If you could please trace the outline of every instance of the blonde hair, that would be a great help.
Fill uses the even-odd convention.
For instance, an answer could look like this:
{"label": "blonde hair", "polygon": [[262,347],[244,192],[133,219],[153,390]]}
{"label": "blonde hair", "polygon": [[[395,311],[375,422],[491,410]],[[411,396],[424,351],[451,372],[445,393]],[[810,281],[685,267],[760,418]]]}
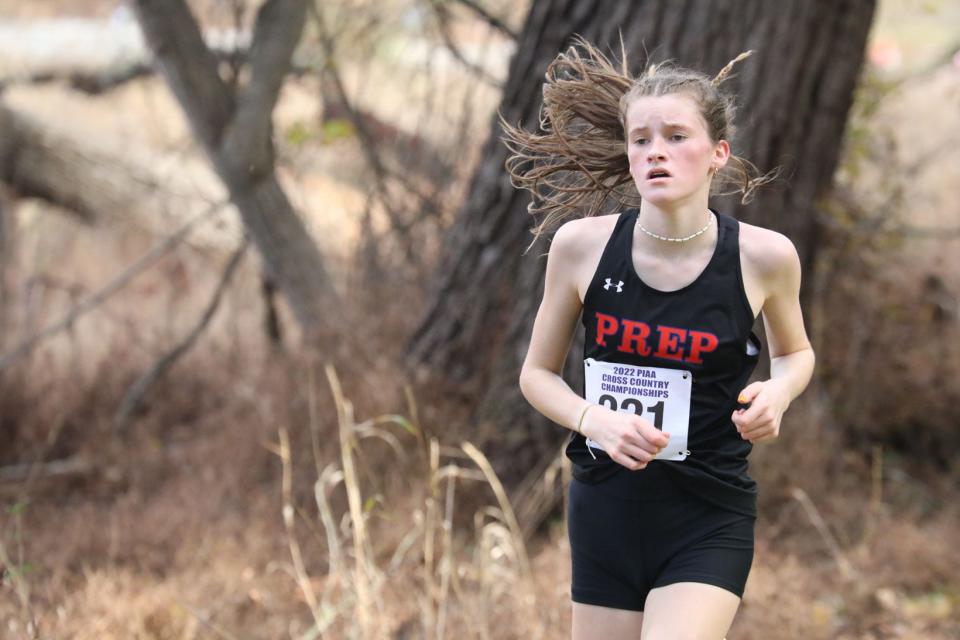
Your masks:
{"label": "blonde hair", "polygon": [[[578,36],[571,47],[557,56],[547,68],[539,120],[541,133],[530,132],[511,125],[500,115],[504,143],[509,151],[505,166],[514,187],[530,190],[534,196],[527,210],[532,214],[545,214],[544,219],[534,228],[532,245],[543,231],[571,217],[598,215],[602,211],[640,204],[640,198],[631,175],[626,150],[626,113],[630,104],[639,97],[684,94],[694,100],[706,124],[709,136],[715,143],[724,140],[731,142],[735,132],[733,121],[735,110],[733,98],[721,90],[721,84],[729,78],[734,65],[749,56],[752,51],[742,53],[732,60],[714,77],[667,62],[651,65],[638,77],[631,76],[627,66],[627,53],[621,44],[621,59],[618,67],[586,40]],[[776,171],[761,176],[755,166],[744,159],[731,155],[727,165],[715,175],[711,187],[711,195],[742,193],[741,203],[750,202],[757,187],[776,178]],[[735,187],[729,191],[721,191],[728,183]]]}

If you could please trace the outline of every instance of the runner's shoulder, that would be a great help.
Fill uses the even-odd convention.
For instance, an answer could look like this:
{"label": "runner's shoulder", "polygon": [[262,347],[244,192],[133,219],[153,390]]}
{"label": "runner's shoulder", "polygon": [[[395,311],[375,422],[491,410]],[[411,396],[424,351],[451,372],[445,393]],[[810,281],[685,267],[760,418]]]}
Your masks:
{"label": "runner's shoulder", "polygon": [[552,245],[557,243],[557,250],[569,257],[584,257],[602,249],[610,235],[617,220],[619,214],[607,214],[609,215],[582,217],[568,220],[561,224],[554,235]]}
{"label": "runner's shoulder", "polygon": [[748,268],[764,280],[769,282],[791,277],[799,274],[800,264],[798,253],[794,244],[786,235],[776,231],[740,221],[740,245],[741,253],[747,263]]}

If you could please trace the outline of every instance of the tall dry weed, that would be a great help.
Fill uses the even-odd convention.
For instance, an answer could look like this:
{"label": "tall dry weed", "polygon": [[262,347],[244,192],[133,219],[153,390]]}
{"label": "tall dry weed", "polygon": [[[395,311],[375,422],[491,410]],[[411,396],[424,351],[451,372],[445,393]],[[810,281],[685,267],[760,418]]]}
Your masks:
{"label": "tall dry weed", "polygon": [[[319,466],[314,489],[318,519],[327,539],[328,571],[319,590],[307,570],[296,529],[298,509],[292,504],[292,458],[287,429],[280,429],[278,452],[283,464],[283,516],[290,548],[291,572],[303,593],[315,624],[306,637],[331,638],[448,638],[454,632],[480,638],[545,637],[548,630],[538,612],[538,595],[524,536],[505,491],[484,454],[468,441],[457,448],[443,446],[434,437],[416,450],[427,457],[419,495],[409,497],[409,504],[416,505],[412,513],[390,513],[393,526],[406,528],[393,534],[400,542],[387,554],[376,554],[372,538],[380,532],[370,524],[378,504],[366,496],[355,465],[365,438],[380,440],[399,452],[405,448],[389,429],[398,427],[408,436],[422,442],[425,432],[414,420],[396,415],[382,415],[356,423],[351,402],[344,396],[334,366],[324,369],[335,399],[339,426],[341,468]],[[470,482],[486,484],[495,499],[473,512],[475,529],[471,540],[462,532],[458,540],[454,526],[458,486]],[[328,499],[332,489],[342,483],[349,504],[343,526],[338,528]],[[410,406],[410,415],[416,415],[416,406]]]}

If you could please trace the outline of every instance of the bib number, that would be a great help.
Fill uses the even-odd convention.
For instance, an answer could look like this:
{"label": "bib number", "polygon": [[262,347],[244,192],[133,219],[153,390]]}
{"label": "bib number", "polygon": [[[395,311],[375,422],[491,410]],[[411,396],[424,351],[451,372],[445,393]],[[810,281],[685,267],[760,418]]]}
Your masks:
{"label": "bib number", "polygon": [[[670,434],[670,442],[654,459],[683,460],[691,453],[687,450],[692,382],[692,374],[686,370],[655,367],[646,367],[608,362],[587,358],[584,362],[585,384],[585,399],[612,410],[633,413],[653,423],[655,427]],[[587,437],[587,447],[603,450],[602,445]]]}

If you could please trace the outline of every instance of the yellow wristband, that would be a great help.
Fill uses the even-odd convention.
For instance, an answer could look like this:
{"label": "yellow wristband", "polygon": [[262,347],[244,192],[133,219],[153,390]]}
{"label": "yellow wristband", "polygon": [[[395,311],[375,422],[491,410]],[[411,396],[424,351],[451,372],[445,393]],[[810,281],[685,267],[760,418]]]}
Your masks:
{"label": "yellow wristband", "polygon": [[591,407],[594,406],[593,403],[588,403],[584,408],[581,414],[576,428],[577,432],[583,435],[581,428],[586,411]]}

